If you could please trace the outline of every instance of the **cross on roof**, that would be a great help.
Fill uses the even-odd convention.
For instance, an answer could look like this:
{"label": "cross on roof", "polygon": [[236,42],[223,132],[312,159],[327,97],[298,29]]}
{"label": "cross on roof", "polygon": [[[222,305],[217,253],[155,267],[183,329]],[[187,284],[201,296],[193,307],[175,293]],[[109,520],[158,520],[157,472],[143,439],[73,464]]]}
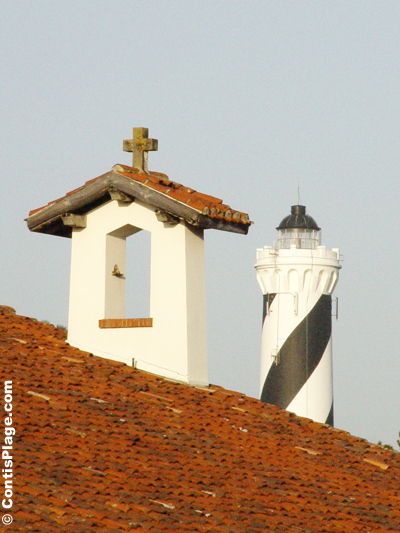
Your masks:
{"label": "cross on roof", "polygon": [[148,151],[158,151],[158,139],[148,139],[148,128],[133,128],[133,139],[123,141],[123,151],[132,152],[132,166],[140,171],[148,172]]}

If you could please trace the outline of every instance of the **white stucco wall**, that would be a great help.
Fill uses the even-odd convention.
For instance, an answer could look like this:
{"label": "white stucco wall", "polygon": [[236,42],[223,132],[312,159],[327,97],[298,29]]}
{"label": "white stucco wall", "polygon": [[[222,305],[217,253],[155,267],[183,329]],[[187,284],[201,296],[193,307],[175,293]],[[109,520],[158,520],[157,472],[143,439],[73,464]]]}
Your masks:
{"label": "white stucco wall", "polygon": [[[191,384],[208,385],[207,368],[204,247],[203,231],[188,226],[181,222],[175,225],[159,222],[152,208],[137,201],[127,204],[111,201],[87,214],[87,228],[73,230],[68,338],[70,344],[86,351],[131,365],[133,360],[137,368]],[[153,320],[153,328],[129,328],[99,329],[99,319],[110,318],[149,318],[145,317],[125,317],[125,278],[130,275],[126,270],[126,237],[133,239],[138,228],[151,232],[150,316]],[[124,277],[111,276],[116,263]]]}

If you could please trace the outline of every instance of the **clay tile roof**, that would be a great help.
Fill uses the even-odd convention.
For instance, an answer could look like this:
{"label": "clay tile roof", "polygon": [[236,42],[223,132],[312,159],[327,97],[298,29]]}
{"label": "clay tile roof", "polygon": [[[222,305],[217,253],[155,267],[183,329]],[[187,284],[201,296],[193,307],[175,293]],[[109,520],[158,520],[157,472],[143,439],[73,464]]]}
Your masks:
{"label": "clay tile roof", "polygon": [[16,315],[12,308],[0,307],[0,339],[2,380],[12,380],[12,419],[16,432],[13,443],[14,476],[13,481],[14,504],[11,510],[15,531],[62,532],[187,531],[239,532],[333,532],[400,531],[400,454],[352,436],[345,432],[302,418],[238,393],[213,386],[207,389],[189,387],[138,371],[123,364],[92,356],[66,344],[63,331],[33,319]]}
{"label": "clay tile roof", "polygon": [[136,198],[178,219],[184,220],[190,224],[206,229],[210,228],[246,234],[251,224],[248,214],[232,208],[220,199],[200,192],[170,180],[165,174],[154,172],[146,173],[125,165],[115,165],[112,170],[108,173],[88,181],[81,187],[69,192],[63,197],[53,201],[45,206],[30,211],[27,221],[29,229],[33,231],[53,234],[67,237],[71,237],[71,228],[63,224],[62,219],[68,214],[76,214],[81,215],[111,199],[111,191],[118,190],[132,200]]}

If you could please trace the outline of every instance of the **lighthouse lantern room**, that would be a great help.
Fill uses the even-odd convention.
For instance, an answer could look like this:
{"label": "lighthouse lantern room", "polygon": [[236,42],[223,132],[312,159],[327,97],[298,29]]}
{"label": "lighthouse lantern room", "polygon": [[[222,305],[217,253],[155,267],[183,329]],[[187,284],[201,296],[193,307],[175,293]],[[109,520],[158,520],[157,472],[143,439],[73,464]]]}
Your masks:
{"label": "lighthouse lantern room", "polygon": [[278,248],[286,249],[291,247],[292,244],[297,248],[312,249],[316,249],[320,242],[320,229],[315,221],[311,216],[307,215],[305,206],[297,205],[291,207],[291,214],[283,219],[277,229],[278,231]]}

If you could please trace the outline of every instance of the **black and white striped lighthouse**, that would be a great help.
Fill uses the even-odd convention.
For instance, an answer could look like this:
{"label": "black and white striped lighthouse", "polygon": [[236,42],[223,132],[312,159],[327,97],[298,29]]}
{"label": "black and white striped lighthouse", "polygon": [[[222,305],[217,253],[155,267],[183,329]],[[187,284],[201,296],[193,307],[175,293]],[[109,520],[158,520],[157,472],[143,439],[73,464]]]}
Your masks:
{"label": "black and white striped lighthouse", "polygon": [[284,218],[278,227],[278,248],[267,246],[257,250],[257,279],[263,293],[263,317],[260,395],[263,402],[273,404],[302,416],[333,425],[332,342],[331,338],[332,316],[331,296],[338,280],[339,268],[339,249],[326,250],[320,243],[320,229],[314,219],[306,213],[306,206],[296,205],[291,207],[291,214]]}

